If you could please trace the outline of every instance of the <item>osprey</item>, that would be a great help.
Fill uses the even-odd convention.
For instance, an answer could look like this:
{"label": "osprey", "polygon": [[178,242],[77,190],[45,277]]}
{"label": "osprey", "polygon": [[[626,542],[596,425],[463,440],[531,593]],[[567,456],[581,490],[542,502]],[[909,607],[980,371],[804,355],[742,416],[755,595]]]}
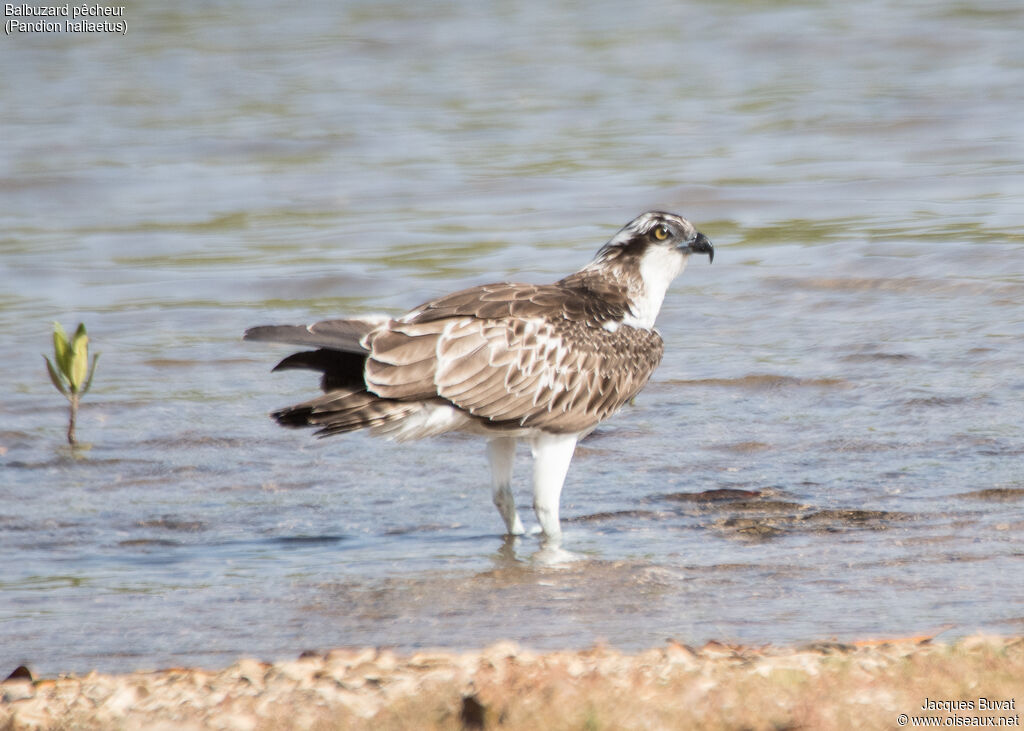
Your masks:
{"label": "osprey", "polygon": [[682,272],[691,253],[704,253],[713,261],[714,247],[688,220],[673,214],[654,211],[642,214],[616,233],[587,266],[555,283],[544,285],[502,283],[477,286],[430,301],[397,318],[327,320],[310,325],[261,326],[246,330],[245,339],[314,347],[286,357],[273,370],[308,369],[321,373],[322,396],[272,413],[280,425],[318,427],[321,436],[363,429],[401,442],[459,430],[487,438],[493,498],[510,535],[525,533],[510,488],[517,439],[529,441],[534,460],[533,507],[545,539],[557,542],[560,536],[559,505],[561,490],[577,441],[633,398],[646,384],[663,356],[663,340],[653,326],[669,284]]}

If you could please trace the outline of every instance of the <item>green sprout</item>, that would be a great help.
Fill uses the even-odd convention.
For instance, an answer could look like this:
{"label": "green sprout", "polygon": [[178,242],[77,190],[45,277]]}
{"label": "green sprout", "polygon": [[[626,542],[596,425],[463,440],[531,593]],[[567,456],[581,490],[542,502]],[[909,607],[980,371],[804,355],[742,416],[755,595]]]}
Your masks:
{"label": "green sprout", "polygon": [[55,322],[53,331],[54,353],[54,362],[45,356],[49,376],[53,384],[68,400],[70,404],[69,426],[67,432],[68,443],[73,447],[77,444],[75,433],[76,418],[80,400],[90,390],[99,353],[94,355],[90,367],[88,359],[88,346],[89,340],[84,324],[79,324],[73,337],[69,339],[59,322]]}

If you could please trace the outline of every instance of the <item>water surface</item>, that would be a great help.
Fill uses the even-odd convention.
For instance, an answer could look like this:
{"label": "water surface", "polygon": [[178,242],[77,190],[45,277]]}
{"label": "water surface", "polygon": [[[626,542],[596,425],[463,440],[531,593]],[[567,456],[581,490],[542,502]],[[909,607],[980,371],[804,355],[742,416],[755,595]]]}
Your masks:
{"label": "water surface", "polygon": [[[927,633],[1020,632],[1024,622],[1024,487],[1021,400],[1024,395],[1024,134],[1020,123],[1024,82],[1024,10],[1016,3],[642,3],[638,5],[512,2],[492,11],[461,0],[440,5],[311,2],[284,11],[268,2],[129,6],[127,36],[6,36],[0,46],[0,374],[0,670],[25,662],[41,673],[229,663],[242,654],[271,659],[334,646],[471,647],[508,637],[537,648],[585,647],[600,640],[625,649],[714,638],[755,643]],[[358,434],[322,441],[274,426],[266,413],[312,394],[310,374],[268,372],[287,349],[239,341],[246,326],[400,310],[452,289],[492,280],[552,281],[582,265],[618,227],[649,207],[689,216],[717,245],[715,265],[696,259],[670,292],[659,320],[667,357],[640,398],[580,445],[562,496],[567,545],[579,560],[551,567],[532,536],[508,543],[490,499],[483,444],[460,436],[398,447]],[[41,360],[52,320],[87,323],[101,364],[80,416],[79,437],[92,446],[73,455],[62,445],[65,405],[49,384]],[[528,505],[528,456],[522,452],[517,497]]]}

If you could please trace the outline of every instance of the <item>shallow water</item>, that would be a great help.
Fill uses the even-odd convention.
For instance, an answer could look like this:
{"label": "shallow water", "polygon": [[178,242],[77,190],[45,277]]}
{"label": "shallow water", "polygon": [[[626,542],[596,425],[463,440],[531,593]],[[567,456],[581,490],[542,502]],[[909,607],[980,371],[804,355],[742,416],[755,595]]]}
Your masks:
{"label": "shallow water", "polygon": [[[1021,126],[1024,12],[1018,3],[643,3],[633,7],[515,2],[491,12],[459,0],[440,6],[310,2],[294,8],[224,2],[129,8],[127,36],[5,36],[0,51],[0,225],[0,670],[26,662],[38,672],[228,663],[242,654],[273,658],[342,645],[470,647],[509,637],[538,648],[736,640],[755,643],[979,630],[1018,634],[1024,626],[1024,439],[1020,405],[1024,389],[1024,130]],[[578,560],[552,565],[531,536],[509,544],[489,498],[483,444],[458,436],[398,447],[359,434],[322,441],[274,426],[266,412],[312,394],[310,374],[268,372],[287,349],[239,341],[246,326],[405,309],[442,292],[489,280],[551,281],[580,266],[626,220],[655,206],[686,214],[717,245],[715,265],[696,259],[670,292],[659,320],[667,357],[643,395],[579,446],[563,495],[567,547]],[[65,410],[41,363],[53,320],[87,323],[101,362],[80,416],[79,437],[92,447],[73,455],[62,445]],[[526,452],[521,454],[518,498],[528,505]]]}

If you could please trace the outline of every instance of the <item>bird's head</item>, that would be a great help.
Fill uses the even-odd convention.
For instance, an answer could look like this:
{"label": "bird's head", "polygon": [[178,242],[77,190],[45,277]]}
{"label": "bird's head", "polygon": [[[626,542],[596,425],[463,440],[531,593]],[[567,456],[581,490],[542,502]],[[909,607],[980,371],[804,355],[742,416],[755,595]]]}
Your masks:
{"label": "bird's head", "polygon": [[639,216],[622,228],[598,253],[596,261],[625,263],[632,258],[637,264],[649,257],[661,259],[667,262],[677,258],[682,266],[691,253],[703,253],[709,255],[709,261],[713,261],[714,249],[707,237],[696,230],[692,223],[678,215],[657,211],[650,211]]}
{"label": "bird's head", "polygon": [[698,253],[707,254],[713,261],[714,249],[710,241],[687,220],[675,214],[656,211],[650,211],[639,216],[622,228],[598,253],[594,260],[580,271],[579,276],[592,282],[604,282],[625,291],[629,304],[630,315],[627,323],[646,328],[652,328],[668,286],[683,271],[691,254]]}

